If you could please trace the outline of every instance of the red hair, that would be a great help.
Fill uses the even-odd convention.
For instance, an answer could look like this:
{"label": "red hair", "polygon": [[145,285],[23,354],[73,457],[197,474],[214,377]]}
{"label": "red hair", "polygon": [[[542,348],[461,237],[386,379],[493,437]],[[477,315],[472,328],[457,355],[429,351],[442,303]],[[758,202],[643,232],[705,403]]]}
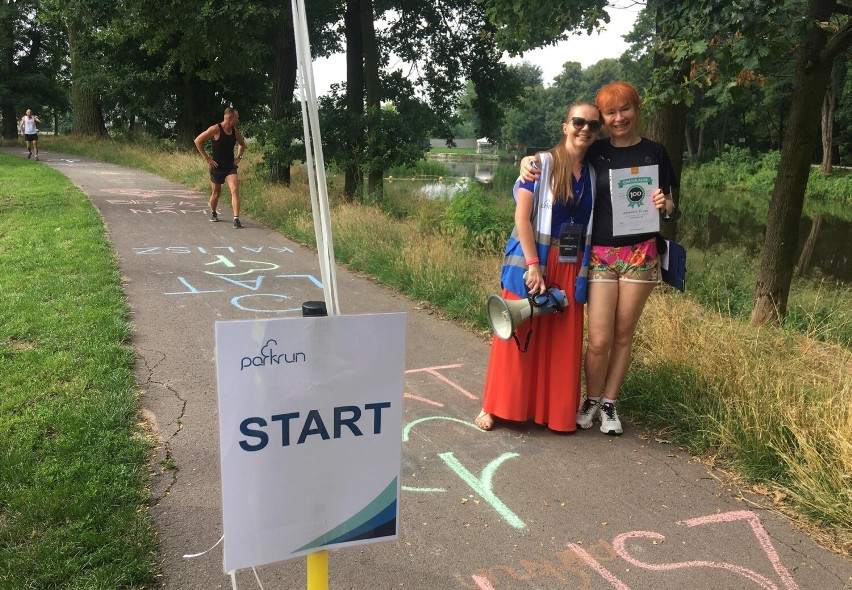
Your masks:
{"label": "red hair", "polygon": [[632,103],[637,111],[641,110],[641,100],[637,89],[630,83],[623,81],[616,81],[605,85],[600,89],[596,96],[595,101],[596,106],[602,111],[609,109],[616,109],[627,103]]}

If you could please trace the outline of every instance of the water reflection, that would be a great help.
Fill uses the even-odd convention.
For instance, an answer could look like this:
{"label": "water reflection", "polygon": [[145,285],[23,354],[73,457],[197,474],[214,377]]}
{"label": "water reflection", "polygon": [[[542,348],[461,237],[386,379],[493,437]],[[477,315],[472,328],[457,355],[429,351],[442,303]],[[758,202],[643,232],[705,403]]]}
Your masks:
{"label": "water reflection", "polygon": [[451,198],[468,183],[469,179],[465,178],[452,178],[443,179],[425,184],[419,188],[419,193],[429,199]]}
{"label": "water reflection", "polygon": [[[754,256],[759,257],[764,243],[768,201],[758,210],[741,210],[734,218],[718,211],[701,210],[700,201],[704,199],[718,199],[718,193],[713,195],[698,193],[690,195],[683,205],[683,215],[679,224],[679,237],[684,244],[707,250],[715,244],[738,246],[755,253]],[[852,221],[825,214],[815,214],[813,218],[804,216],[800,220],[796,262],[801,265],[805,275],[817,268],[824,275],[848,282],[852,281],[852,265],[849,252],[852,245]]]}
{"label": "water reflection", "polygon": [[452,176],[466,178],[471,178],[483,184],[487,184],[492,182],[497,164],[496,162],[481,162],[459,161],[447,160],[441,162],[451,170],[448,176]]}

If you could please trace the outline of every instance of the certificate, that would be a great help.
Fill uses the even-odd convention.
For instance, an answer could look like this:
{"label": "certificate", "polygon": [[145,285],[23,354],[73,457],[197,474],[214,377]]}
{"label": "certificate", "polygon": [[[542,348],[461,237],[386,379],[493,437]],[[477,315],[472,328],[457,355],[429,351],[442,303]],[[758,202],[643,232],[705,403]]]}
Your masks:
{"label": "certificate", "polygon": [[654,205],[651,195],[659,186],[659,174],[657,164],[648,166],[614,169],[610,170],[610,183],[613,217],[613,236],[660,232],[659,212]]}

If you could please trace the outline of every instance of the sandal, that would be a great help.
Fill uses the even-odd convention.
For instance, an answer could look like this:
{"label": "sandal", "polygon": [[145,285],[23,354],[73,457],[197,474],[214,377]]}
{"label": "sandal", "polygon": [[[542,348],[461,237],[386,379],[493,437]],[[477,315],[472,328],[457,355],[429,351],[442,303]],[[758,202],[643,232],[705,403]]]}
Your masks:
{"label": "sandal", "polygon": [[482,410],[474,421],[474,424],[481,429],[485,431],[489,431],[493,429],[494,423],[494,417]]}

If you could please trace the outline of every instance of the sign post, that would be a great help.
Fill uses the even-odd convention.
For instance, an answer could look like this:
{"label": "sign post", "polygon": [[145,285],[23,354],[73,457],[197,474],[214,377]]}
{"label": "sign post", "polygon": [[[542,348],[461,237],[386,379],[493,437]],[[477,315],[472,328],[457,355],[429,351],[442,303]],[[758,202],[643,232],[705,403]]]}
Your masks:
{"label": "sign post", "polygon": [[[307,577],[307,590],[328,590],[328,551],[320,551],[311,553],[306,556]],[[302,304],[302,313],[303,317],[318,317],[327,316],[327,309],[324,301],[309,301]]]}

